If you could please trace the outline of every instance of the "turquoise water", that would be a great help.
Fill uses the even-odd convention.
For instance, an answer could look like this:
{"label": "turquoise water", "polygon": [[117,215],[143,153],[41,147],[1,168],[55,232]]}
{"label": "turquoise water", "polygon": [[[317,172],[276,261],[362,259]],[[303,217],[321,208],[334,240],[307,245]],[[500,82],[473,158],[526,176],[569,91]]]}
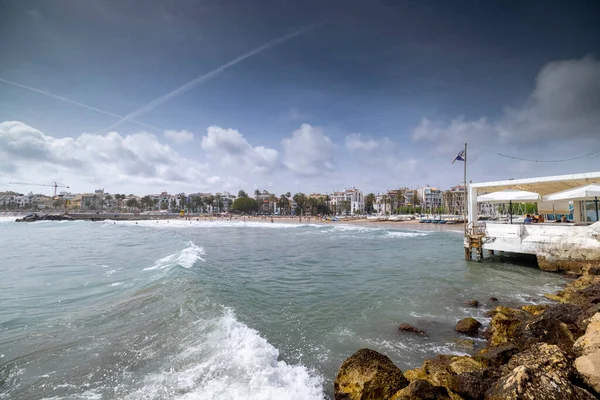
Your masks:
{"label": "turquoise water", "polygon": [[[485,303],[491,295],[505,302],[542,302],[541,294],[558,289],[563,277],[498,259],[469,264],[463,261],[462,233],[437,227],[400,229],[342,225],[314,225],[195,221],[127,222],[46,222],[19,224],[1,220],[0,229],[2,257],[0,263],[0,399],[329,399],[332,395],[332,381],[341,362],[360,347],[369,347],[387,354],[402,369],[412,368],[439,352],[461,354],[453,328],[457,319],[471,315],[485,321],[485,307],[474,309],[463,306],[464,301],[473,297]],[[427,337],[397,333],[396,328],[400,322],[410,322],[428,331]]]}

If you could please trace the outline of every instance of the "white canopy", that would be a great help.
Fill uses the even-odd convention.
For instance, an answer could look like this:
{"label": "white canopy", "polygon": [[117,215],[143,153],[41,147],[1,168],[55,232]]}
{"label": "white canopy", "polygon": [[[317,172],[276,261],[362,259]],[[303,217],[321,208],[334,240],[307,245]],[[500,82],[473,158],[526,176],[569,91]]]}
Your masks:
{"label": "white canopy", "polygon": [[536,202],[541,199],[540,194],[526,191],[508,189],[506,190],[499,191],[478,196],[477,199],[478,202],[502,203],[511,202]]}
{"label": "white canopy", "polygon": [[552,194],[543,197],[545,201],[570,200],[594,200],[596,197],[600,198],[600,184],[588,184],[590,185],[581,186],[576,188],[570,189]]}

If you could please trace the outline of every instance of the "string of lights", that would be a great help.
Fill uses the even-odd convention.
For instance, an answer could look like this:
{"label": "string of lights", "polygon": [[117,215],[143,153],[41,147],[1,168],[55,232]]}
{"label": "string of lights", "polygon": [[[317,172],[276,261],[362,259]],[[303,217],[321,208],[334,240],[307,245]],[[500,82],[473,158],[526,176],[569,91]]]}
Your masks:
{"label": "string of lights", "polygon": [[540,163],[556,163],[572,161],[584,158],[589,157],[595,154],[600,153],[600,149],[594,151],[580,156],[569,158],[563,159],[545,160],[541,160],[525,158],[521,157],[508,155],[488,149],[475,147],[477,149],[492,153],[502,157],[511,159],[515,160],[531,162]]}

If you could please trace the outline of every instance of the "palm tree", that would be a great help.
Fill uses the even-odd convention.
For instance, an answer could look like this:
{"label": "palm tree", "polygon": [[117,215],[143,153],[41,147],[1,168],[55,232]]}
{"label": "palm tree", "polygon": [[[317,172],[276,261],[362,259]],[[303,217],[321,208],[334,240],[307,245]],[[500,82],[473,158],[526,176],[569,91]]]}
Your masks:
{"label": "palm tree", "polygon": [[109,207],[110,207],[112,199],[114,199],[112,198],[114,197],[109,194],[108,193],[105,197],[105,199],[107,202]]}

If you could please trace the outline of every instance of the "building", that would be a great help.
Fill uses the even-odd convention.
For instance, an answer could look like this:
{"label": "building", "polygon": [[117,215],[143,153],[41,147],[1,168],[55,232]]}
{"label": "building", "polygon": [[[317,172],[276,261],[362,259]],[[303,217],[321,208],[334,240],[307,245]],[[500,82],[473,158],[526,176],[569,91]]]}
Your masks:
{"label": "building", "polygon": [[454,186],[449,189],[443,192],[443,204],[444,212],[448,214],[455,215],[466,215],[466,200],[467,190],[466,186]]}
{"label": "building", "polygon": [[261,191],[255,191],[255,199],[258,204],[258,214],[270,213],[274,213],[276,209],[276,195],[272,194],[265,190]]}
{"label": "building", "polygon": [[364,213],[364,197],[362,191],[353,187],[354,188],[346,189],[342,192],[333,192],[330,196],[330,207],[335,214],[349,214]]}
{"label": "building", "polygon": [[86,193],[81,195],[81,209],[88,210],[101,210],[103,209],[105,193],[104,194],[104,189],[99,189],[92,193]]}
{"label": "building", "polygon": [[232,205],[235,200],[237,196],[234,195],[226,191],[223,192],[215,194],[216,204],[220,209],[219,211],[222,212],[227,212],[231,209]]}
{"label": "building", "polygon": [[[494,202],[499,203],[513,202],[511,196],[516,196],[515,191],[525,192],[537,199],[527,202],[536,202],[538,211],[544,214],[568,214],[570,210],[569,199],[559,195],[565,191],[576,189],[592,184],[600,184],[600,171],[585,173],[509,180],[469,184],[467,197],[468,217],[467,231],[464,242],[465,258],[470,259],[474,252],[478,260],[484,256],[484,250],[492,252],[497,251],[535,255],[541,269],[579,274],[587,273],[590,268],[600,263],[600,223],[587,220],[583,207],[588,201],[580,196],[572,197],[570,201],[573,205],[572,223],[557,223],[549,221],[534,223],[515,222],[511,219],[507,221],[479,221],[479,202],[490,202],[490,196],[479,197],[484,194],[494,194]],[[524,202],[515,197],[516,202]],[[552,201],[553,196],[559,200]]]}
{"label": "building", "polygon": [[417,189],[419,199],[420,199],[423,212],[435,212],[442,207],[442,191],[434,187],[426,186]]}

